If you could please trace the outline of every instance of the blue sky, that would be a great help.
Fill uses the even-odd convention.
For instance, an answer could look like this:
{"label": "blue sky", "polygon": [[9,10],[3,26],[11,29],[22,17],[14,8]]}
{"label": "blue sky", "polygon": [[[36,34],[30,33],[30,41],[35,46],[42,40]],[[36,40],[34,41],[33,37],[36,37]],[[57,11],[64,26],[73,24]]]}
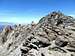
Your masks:
{"label": "blue sky", "polygon": [[69,15],[75,16],[75,0],[0,0],[0,22],[5,22],[20,23],[31,23],[31,21],[33,21],[38,22],[40,19],[42,17],[53,11],[58,11],[59,10],[63,12],[64,14]]}

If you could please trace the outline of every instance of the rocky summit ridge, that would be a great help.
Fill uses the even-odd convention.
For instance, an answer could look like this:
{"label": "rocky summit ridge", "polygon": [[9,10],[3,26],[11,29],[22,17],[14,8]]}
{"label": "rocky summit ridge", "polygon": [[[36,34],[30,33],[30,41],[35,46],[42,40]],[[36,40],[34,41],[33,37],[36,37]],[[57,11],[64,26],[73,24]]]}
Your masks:
{"label": "rocky summit ridge", "polygon": [[6,26],[0,34],[0,56],[75,56],[75,21],[73,17],[64,15],[63,13],[54,11],[54,12],[51,13],[40,19],[40,20],[36,25],[33,21],[32,23],[27,25],[23,25],[19,24],[20,25],[15,25],[15,26],[13,29],[10,25],[9,27]]}

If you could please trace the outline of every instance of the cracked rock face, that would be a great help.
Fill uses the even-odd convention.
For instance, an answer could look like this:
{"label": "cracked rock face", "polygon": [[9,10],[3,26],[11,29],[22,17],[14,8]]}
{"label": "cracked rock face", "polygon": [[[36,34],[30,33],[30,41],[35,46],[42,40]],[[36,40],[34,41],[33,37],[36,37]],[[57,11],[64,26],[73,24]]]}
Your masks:
{"label": "cracked rock face", "polygon": [[59,12],[53,12],[44,17],[40,19],[40,20],[36,25],[33,21],[32,23],[27,25],[23,25],[19,24],[20,25],[15,25],[15,28],[9,27],[5,27],[3,31],[0,34],[0,56],[75,56],[75,24],[74,19],[70,16],[65,16],[63,13]]}

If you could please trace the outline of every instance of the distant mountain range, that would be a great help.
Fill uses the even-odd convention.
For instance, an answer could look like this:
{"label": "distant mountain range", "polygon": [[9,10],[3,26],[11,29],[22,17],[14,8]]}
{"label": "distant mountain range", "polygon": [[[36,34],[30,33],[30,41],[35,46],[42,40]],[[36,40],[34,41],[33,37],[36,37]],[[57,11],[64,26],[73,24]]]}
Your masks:
{"label": "distant mountain range", "polygon": [[15,25],[13,23],[5,22],[0,22],[0,25]]}
{"label": "distant mountain range", "polygon": [[15,24],[11,23],[5,22],[0,22],[0,33],[6,25],[14,26],[13,25]]}

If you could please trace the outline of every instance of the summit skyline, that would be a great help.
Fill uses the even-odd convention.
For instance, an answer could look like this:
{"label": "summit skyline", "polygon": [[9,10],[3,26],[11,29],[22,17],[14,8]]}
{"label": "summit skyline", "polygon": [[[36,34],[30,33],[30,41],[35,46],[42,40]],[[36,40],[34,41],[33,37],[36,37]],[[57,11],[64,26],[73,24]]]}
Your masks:
{"label": "summit skyline", "polygon": [[0,22],[5,22],[20,23],[31,23],[33,21],[38,22],[40,19],[42,17],[53,11],[56,11],[60,10],[62,12],[67,15],[71,15],[71,16],[75,17],[75,0],[0,0]]}

